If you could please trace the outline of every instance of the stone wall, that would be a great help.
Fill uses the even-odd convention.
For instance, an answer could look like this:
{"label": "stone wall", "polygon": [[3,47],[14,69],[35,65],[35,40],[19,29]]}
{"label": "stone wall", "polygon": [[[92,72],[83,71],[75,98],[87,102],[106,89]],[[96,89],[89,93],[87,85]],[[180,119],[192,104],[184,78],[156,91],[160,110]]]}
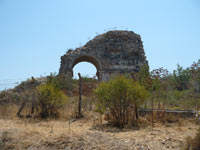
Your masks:
{"label": "stone wall", "polygon": [[106,33],[97,36],[93,39],[89,41],[83,46],[74,50],[69,50],[66,54],[61,57],[61,64],[59,74],[68,74],[73,75],[73,67],[80,62],[90,62],[96,67],[97,71],[97,75],[100,81],[105,81],[118,74],[137,72],[143,65],[148,63],[146,59],[142,41],[140,35],[136,34],[131,31],[122,31],[116,30],[114,31],[110,31]]}

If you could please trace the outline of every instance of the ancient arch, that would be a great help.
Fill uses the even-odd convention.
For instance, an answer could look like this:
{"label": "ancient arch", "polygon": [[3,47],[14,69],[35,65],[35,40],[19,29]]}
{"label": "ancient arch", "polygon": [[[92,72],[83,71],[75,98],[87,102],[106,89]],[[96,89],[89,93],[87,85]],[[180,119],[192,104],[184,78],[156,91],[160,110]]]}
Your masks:
{"label": "ancient arch", "polygon": [[81,62],[88,62],[92,64],[96,67],[97,73],[96,71],[96,75],[99,79],[99,70],[101,70],[101,67],[98,61],[94,56],[86,55],[81,55],[77,57],[77,59],[76,57],[72,63],[71,68],[70,66],[71,70],[70,68],[72,76],[73,74],[73,69],[75,65]]}
{"label": "ancient arch", "polygon": [[83,46],[74,50],[68,50],[66,54],[61,57],[61,64],[59,74],[64,74],[73,75],[73,68],[77,63],[82,62],[90,62],[96,67],[97,71],[97,75],[100,81],[104,81],[108,80],[113,76],[118,74],[127,73],[137,72],[143,65],[148,63],[146,59],[144,50],[140,35],[136,34],[131,31],[122,31],[116,30],[118,31],[110,31],[106,33],[97,36],[93,39],[88,42]]}

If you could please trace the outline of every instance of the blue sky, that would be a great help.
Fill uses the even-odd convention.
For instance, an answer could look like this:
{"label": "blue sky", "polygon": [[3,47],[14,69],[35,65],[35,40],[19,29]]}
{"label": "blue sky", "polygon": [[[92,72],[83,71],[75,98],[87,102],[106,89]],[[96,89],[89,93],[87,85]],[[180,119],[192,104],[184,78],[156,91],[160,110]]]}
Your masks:
{"label": "blue sky", "polygon": [[[197,61],[200,57],[200,0],[0,0],[0,90],[14,86],[14,82],[19,82],[32,76],[38,77],[47,75],[51,72],[58,72],[60,65],[60,57],[70,48],[75,48],[85,44],[88,40],[93,38],[96,34],[100,34],[115,28],[121,30],[131,30],[141,35],[143,42],[145,51],[151,70],[156,68],[163,67],[171,71],[176,68],[177,63],[185,67],[189,67],[193,61]],[[80,63],[73,68],[76,75],[78,71],[84,74],[95,74],[96,70],[95,67],[87,63]]]}

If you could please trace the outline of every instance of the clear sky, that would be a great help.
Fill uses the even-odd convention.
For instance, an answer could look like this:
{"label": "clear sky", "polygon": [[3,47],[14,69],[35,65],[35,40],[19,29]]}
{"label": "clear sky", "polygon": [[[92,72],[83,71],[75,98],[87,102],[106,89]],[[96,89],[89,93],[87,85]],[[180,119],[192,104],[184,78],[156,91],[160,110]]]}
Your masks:
{"label": "clear sky", "polygon": [[[151,70],[156,68],[163,67],[172,72],[178,63],[185,67],[189,67],[193,61],[200,59],[200,0],[0,0],[0,90],[14,86],[13,83],[18,82],[33,76],[38,77],[47,75],[51,72],[58,72],[60,65],[60,57],[70,48],[75,48],[85,44],[88,40],[93,38],[96,34],[100,34],[106,31],[115,29],[124,30],[130,30],[141,35],[145,51]],[[86,63],[80,63],[73,68],[76,75],[78,71],[84,74],[95,74],[96,70],[93,65]]]}

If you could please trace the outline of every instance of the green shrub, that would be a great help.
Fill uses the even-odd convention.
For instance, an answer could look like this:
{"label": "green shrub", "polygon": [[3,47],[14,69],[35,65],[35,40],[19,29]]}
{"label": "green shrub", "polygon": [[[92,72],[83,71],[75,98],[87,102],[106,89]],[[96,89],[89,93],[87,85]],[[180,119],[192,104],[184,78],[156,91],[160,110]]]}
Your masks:
{"label": "green shrub", "polygon": [[131,125],[134,124],[134,120],[135,120],[134,116],[136,115],[137,107],[143,103],[145,99],[149,94],[145,89],[144,87],[139,84],[139,82],[137,82],[124,76],[119,76],[106,82],[101,83],[95,90],[95,94],[98,100],[97,103],[97,111],[103,114],[106,110],[108,111],[111,116],[111,121],[114,125],[121,126],[121,127],[127,124]]}
{"label": "green shrub", "polygon": [[68,99],[64,92],[50,83],[46,83],[46,84],[38,86],[37,89],[39,93],[39,99],[41,106],[41,117],[45,118],[48,117],[57,117],[58,115],[58,108],[62,107],[66,102],[67,104],[67,99]]}

